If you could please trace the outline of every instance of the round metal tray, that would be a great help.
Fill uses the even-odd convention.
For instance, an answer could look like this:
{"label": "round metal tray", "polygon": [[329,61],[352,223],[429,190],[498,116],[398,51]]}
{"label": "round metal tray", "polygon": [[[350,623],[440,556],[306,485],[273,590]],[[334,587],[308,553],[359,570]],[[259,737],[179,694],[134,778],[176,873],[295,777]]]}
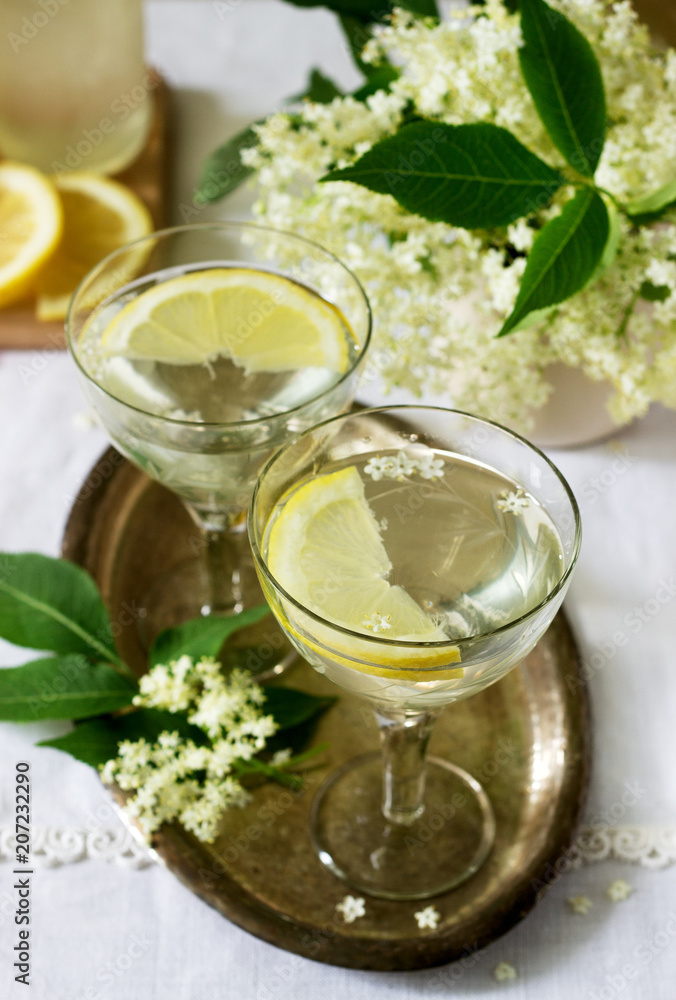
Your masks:
{"label": "round metal tray", "polygon": [[[203,845],[177,826],[164,827],[152,842],[157,855],[186,886],[230,920],[260,938],[302,956],[335,965],[372,970],[411,970],[460,960],[507,931],[531,910],[555,863],[572,841],[588,783],[590,728],[587,690],[580,678],[578,653],[564,614],[560,613],[539,645],[519,666],[492,687],[445,710],[436,726],[429,751],[460,765],[481,781],[492,800],[497,822],[496,843],[482,869],[462,886],[431,901],[441,916],[437,929],[419,929],[413,914],[428,904],[365,899],[365,915],[348,925],[335,908],[350,890],[321,864],[309,844],[308,817],[314,792],[328,772],[354,756],[378,748],[378,734],[368,706],[346,693],[321,718],[312,742],[329,744],[329,754],[308,776],[305,789],[297,794],[270,783],[258,788],[249,807],[229,813],[215,845]],[[97,581],[117,625],[119,650],[139,674],[146,668],[137,612],[155,579],[195,553],[196,528],[177,498],[123,459],[111,447],[92,470],[72,508],[63,541],[63,555],[85,567]],[[315,693],[336,694],[336,688],[303,663],[285,673],[280,682]],[[429,836],[443,836],[450,817],[430,817]]]}

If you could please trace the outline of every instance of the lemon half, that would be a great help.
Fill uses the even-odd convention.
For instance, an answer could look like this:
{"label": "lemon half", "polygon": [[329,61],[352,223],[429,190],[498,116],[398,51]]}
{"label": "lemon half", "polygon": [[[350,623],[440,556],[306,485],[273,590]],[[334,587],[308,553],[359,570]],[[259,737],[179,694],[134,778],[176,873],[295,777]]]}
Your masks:
{"label": "lemon half", "polygon": [[[329,621],[364,635],[416,643],[448,641],[448,637],[401,586],[389,584],[387,578],[392,566],[381,537],[379,526],[366,500],[363,484],[355,465],[339,471],[318,476],[302,484],[290,494],[270,532],[267,555],[270,572],[287,592],[300,604]],[[463,676],[463,669],[424,671],[460,661],[460,654],[456,646],[428,650],[403,646],[387,646],[359,640],[334,631],[328,637],[322,629],[321,645],[344,654],[344,664],[368,673],[410,680],[446,680]]]}
{"label": "lemon half", "polygon": [[205,363],[220,356],[229,357],[247,372],[277,372],[315,366],[338,372],[346,371],[349,365],[350,334],[342,314],[333,306],[305,287],[274,273],[241,267],[221,267],[187,273],[158,283],[127,304],[110,323],[102,335],[101,346],[105,355],[120,355],[132,360],[149,360],[185,365]]}
{"label": "lemon half", "polygon": [[63,213],[58,195],[52,183],[35,168],[5,160],[0,165],[0,307],[16,302],[31,290],[36,275],[57,244],[62,231]]}

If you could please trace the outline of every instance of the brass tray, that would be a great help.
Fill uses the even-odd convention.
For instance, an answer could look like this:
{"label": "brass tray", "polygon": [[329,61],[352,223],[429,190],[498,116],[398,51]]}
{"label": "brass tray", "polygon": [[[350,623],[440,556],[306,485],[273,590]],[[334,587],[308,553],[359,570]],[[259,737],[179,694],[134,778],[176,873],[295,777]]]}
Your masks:
{"label": "brass tray", "polygon": [[[413,914],[429,904],[366,899],[366,915],[347,925],[335,906],[351,890],[320,864],[309,843],[308,816],[314,791],[329,771],[358,754],[377,748],[378,736],[369,708],[345,692],[322,718],[313,740],[330,744],[329,758],[309,774],[304,791],[295,794],[270,783],[259,788],[247,809],[233,810],[216,844],[205,847],[177,826],[166,827],[152,841],[157,855],[186,886],[231,921],[260,938],[299,955],[335,965],[372,970],[412,970],[462,959],[507,931],[531,910],[556,861],[572,842],[588,784],[590,727],[587,692],[580,678],[578,653],[565,617],[560,613],[541,642],[522,664],[489,689],[444,711],[436,726],[429,752],[451,759],[482,781],[491,799],[497,820],[496,843],[488,860],[478,873],[458,888],[431,901],[442,917],[436,930],[419,930]],[[74,503],[63,539],[63,555],[87,568],[98,582],[118,627],[120,651],[140,673],[145,666],[136,613],[154,578],[194,553],[195,527],[178,500],[110,448],[92,470]],[[317,693],[335,694],[337,690],[303,662],[283,676],[281,682]],[[430,837],[444,834],[430,824]]]}

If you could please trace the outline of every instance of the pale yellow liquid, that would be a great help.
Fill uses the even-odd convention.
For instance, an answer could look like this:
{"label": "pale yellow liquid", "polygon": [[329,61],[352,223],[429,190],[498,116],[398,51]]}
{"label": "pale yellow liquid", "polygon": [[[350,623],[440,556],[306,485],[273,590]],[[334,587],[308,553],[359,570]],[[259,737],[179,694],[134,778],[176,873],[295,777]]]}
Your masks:
{"label": "pale yellow liquid", "polygon": [[[146,276],[124,287],[94,313],[84,330],[77,352],[82,366],[108,396],[86,382],[85,389],[117,447],[150,475],[202,511],[226,511],[234,516],[246,508],[262,463],[290,436],[342,411],[352,399],[353,381],[343,377],[355,364],[360,350],[349,327],[336,307],[326,302],[322,303],[337,314],[345,336],[345,370],[303,366],[301,355],[298,368],[280,372],[260,372],[249,374],[227,357],[211,358],[207,363],[186,365],[106,356],[99,339],[112,319],[126,304],[156,284],[186,272],[186,267]],[[225,262],[210,262],[204,269],[229,265]],[[304,293],[316,296],[308,287]]]}
{"label": "pale yellow liquid", "polygon": [[[382,540],[392,565],[387,581],[404,588],[430,618],[431,627],[440,627],[451,642],[477,637],[477,643],[462,647],[462,662],[439,663],[440,672],[416,670],[415,651],[409,659],[401,645],[392,650],[389,661],[386,645],[365,644],[317,625],[286,602],[281,601],[282,614],[294,627],[299,646],[310,663],[337,684],[384,706],[415,710],[434,708],[477,692],[497,679],[527,653],[557,609],[554,601],[537,617],[502,633],[496,631],[518,620],[543,602],[563,575],[564,560],[561,541],[553,521],[533,495],[525,494],[526,505],[516,514],[500,508],[501,498],[519,491],[519,484],[492,468],[458,455],[414,445],[405,453],[412,458],[424,455],[444,462],[440,476],[426,481],[419,474],[375,480],[363,470],[372,457],[397,459],[398,450],[361,455],[322,467],[322,474],[355,465],[364,484],[366,498],[380,526]],[[270,516],[263,547],[264,555],[270,530],[282,509],[281,504]],[[327,566],[327,579],[339,584],[331,567]],[[454,677],[447,673],[461,666],[462,676]],[[356,631],[368,632],[356,621],[351,627]],[[303,644],[303,633],[316,641]],[[396,669],[410,667],[411,675]],[[340,654],[331,657],[330,647]],[[380,638],[397,638],[383,633]]]}
{"label": "pale yellow liquid", "polygon": [[3,42],[3,54],[0,64],[0,151],[7,157],[32,164],[50,173],[76,169],[112,172],[122,169],[139,153],[147,135],[157,77],[149,74],[144,64],[142,10],[141,0],[70,0],[62,6],[58,0],[0,0],[0,36]]}

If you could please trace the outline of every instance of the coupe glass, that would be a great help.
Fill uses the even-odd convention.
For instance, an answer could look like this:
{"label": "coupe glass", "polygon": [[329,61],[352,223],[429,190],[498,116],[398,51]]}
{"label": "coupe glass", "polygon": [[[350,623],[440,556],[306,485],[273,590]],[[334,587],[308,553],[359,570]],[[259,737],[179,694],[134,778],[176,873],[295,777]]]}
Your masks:
{"label": "coupe glass", "polygon": [[[448,760],[424,756],[434,722],[445,706],[475,694],[501,678],[535,646],[562,603],[580,547],[580,522],[577,504],[563,477],[546,456],[522,438],[496,424],[460,412],[433,407],[395,406],[358,412],[328,420],[281,449],[263,469],[249,512],[249,536],[265,596],[290,640],[315,669],[342,688],[371,702],[379,729],[382,752],[358,757],[330,775],[314,798],[311,821],[311,840],[324,865],[364,893],[395,900],[432,897],[462,883],[478,869],[490,852],[496,828],[490,803],[478,781]],[[350,529],[335,503],[321,515],[336,528],[335,547],[326,535],[321,563],[301,543],[295,555],[300,567],[326,568],[301,600],[272,573],[270,536],[275,524],[298,523],[303,496],[315,510],[328,489],[328,475],[341,470],[360,476],[365,498],[392,566],[386,578],[392,587],[403,588],[428,617],[435,641],[388,635],[390,615],[379,615],[377,601],[366,616],[354,610],[349,627],[321,609],[340,607],[344,618],[362,585],[364,557],[344,558]],[[285,506],[293,496],[293,518],[282,519]]]}
{"label": "coupe glass", "polygon": [[[192,545],[195,556],[158,581],[145,597],[147,640],[162,628],[199,614],[228,615],[263,601],[246,538],[246,511],[259,471],[272,452],[292,436],[351,406],[370,333],[370,308],[358,281],[340,261],[321,247],[293,235],[241,222],[183,226],[161,231],[118,250],[95,267],[76,290],[67,319],[68,341],[84,392],[117,448],[141,469],[180,497],[199,529]],[[214,390],[215,363],[193,364],[184,378],[187,369],[153,360],[133,361],[125,357],[102,360],[97,338],[126,303],[156,285],[189,272],[236,267],[289,279],[309,300],[320,296],[340,318],[347,332],[344,370],[331,371],[309,366],[301,349],[296,371],[247,373],[227,360],[217,364],[229,365],[222,389]],[[245,326],[255,329],[266,318],[252,313]],[[158,540],[158,544],[171,545],[171,539]]]}

